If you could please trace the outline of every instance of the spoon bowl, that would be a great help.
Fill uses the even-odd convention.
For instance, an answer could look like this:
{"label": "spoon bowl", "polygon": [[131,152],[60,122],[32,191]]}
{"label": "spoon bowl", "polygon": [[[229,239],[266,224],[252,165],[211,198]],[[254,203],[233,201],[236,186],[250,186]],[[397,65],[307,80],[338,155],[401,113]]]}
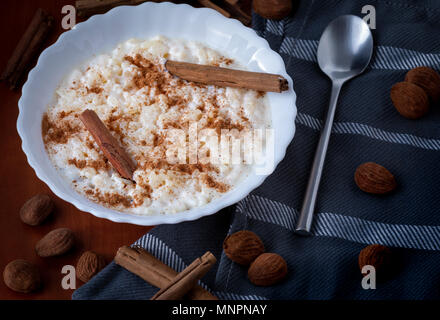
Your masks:
{"label": "spoon bowl", "polygon": [[332,21],[327,27],[320,38],[317,55],[319,65],[322,71],[332,79],[336,79],[347,80],[363,72],[368,65],[373,51],[373,40],[372,35],[368,26],[361,18],[353,15],[343,15]]}

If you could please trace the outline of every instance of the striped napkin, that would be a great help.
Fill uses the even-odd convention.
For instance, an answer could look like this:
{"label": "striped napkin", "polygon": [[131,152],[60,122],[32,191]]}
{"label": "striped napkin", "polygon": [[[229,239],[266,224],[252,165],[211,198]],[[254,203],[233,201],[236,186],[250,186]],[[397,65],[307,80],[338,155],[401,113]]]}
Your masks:
{"label": "striped napkin", "polygon": [[[301,1],[294,15],[281,21],[272,21],[253,15],[253,28],[270,43],[271,47],[282,55],[298,96],[297,131],[284,159],[264,184],[241,202],[214,215],[191,222],[156,227],[137,242],[178,272],[209,249],[218,259],[218,263],[199,283],[222,299],[440,299],[440,293],[440,178],[440,108],[433,108],[427,116],[418,120],[409,120],[400,116],[393,107],[389,97],[392,84],[403,80],[406,72],[411,68],[423,65],[440,69],[440,2],[433,0],[376,1],[346,0],[312,0]],[[376,12],[376,28],[373,32],[376,50],[371,63],[365,73],[347,83],[341,93],[321,184],[314,223],[311,237],[300,237],[293,233],[330,94],[331,82],[320,72],[316,60],[316,52],[319,38],[326,25],[336,17],[345,14],[353,14],[363,17],[362,7],[373,4]],[[222,242],[226,235],[242,229],[252,230],[261,237],[268,251],[278,253],[286,259],[289,269],[288,279],[274,287],[255,287],[247,280],[246,269],[230,261],[222,251]],[[112,263],[85,285],[74,292],[73,299],[149,299],[157,290],[134,275]],[[377,243],[392,247],[397,262],[392,277],[372,290],[363,290],[357,261],[359,251],[367,245]],[[399,186],[395,192],[386,196],[369,195],[359,190],[354,183],[353,174],[358,165],[368,161],[377,162],[390,170],[395,176]]]}

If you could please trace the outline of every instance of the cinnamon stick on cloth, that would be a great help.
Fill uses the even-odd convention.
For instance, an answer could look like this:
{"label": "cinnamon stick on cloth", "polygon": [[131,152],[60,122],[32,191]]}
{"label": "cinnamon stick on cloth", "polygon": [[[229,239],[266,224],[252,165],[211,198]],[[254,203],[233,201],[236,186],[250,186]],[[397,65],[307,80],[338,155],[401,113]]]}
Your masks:
{"label": "cinnamon stick on cloth", "polygon": [[[156,258],[146,250],[140,247],[133,247],[123,246],[118,250],[114,259],[115,263],[138,276],[152,285],[159,288],[164,288],[177,276],[177,272]],[[194,285],[191,289],[184,297],[193,300],[217,300],[217,298],[209,292],[198,285]]]}
{"label": "cinnamon stick on cloth", "polygon": [[152,297],[151,300],[175,300],[182,299],[186,293],[192,289],[197,282],[199,280],[206,274],[216,261],[216,259],[212,253],[206,252],[202,257],[198,258],[194,261],[186,268],[181,272],[170,282]]}
{"label": "cinnamon stick on cloth", "polygon": [[8,61],[5,69],[0,77],[0,81],[8,81],[12,89],[17,88],[34,61],[34,59],[39,52],[50,31],[53,26],[53,17],[48,14],[42,9],[37,9],[30,24],[21,38]]}
{"label": "cinnamon stick on cloth", "polygon": [[136,164],[127,154],[110,132],[94,111],[87,109],[80,115],[80,119],[91,134],[107,158],[113,166],[123,178],[132,180],[133,173],[136,169]]}
{"label": "cinnamon stick on cloth", "polygon": [[174,61],[168,60],[165,65],[166,69],[172,74],[186,80],[206,84],[221,86],[237,87],[251,89],[259,91],[263,91],[280,92],[288,90],[288,83],[286,79],[280,75],[273,74],[244,71],[225,68],[213,66]]}

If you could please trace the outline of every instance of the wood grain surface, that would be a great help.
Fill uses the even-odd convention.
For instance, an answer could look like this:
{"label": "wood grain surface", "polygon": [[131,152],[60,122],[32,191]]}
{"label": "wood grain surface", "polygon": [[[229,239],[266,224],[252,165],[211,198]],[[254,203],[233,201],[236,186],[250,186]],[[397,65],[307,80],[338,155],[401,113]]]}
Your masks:
{"label": "wood grain surface", "polygon": [[[74,290],[64,290],[61,286],[63,275],[60,271],[64,265],[75,265],[82,252],[92,250],[103,255],[108,262],[112,261],[118,248],[132,243],[151,228],[111,222],[80,211],[70,204],[55,196],[44,183],[37,178],[33,169],[29,166],[21,149],[21,141],[15,128],[18,115],[18,101],[21,95],[21,90],[11,92],[5,83],[0,83],[0,148],[1,152],[0,163],[0,197],[1,201],[0,214],[0,269],[2,273],[6,264],[15,259],[25,259],[36,264],[40,269],[43,280],[43,287],[37,292],[30,294],[19,294],[6,287],[2,278],[0,282],[0,299],[70,299]],[[46,47],[54,43],[61,33],[65,32],[61,26],[62,15],[61,8],[65,5],[75,5],[75,0],[1,0],[0,5],[0,29],[3,35],[0,53],[0,72],[3,71],[14,49],[30,22],[37,8],[43,8],[55,18],[55,28],[45,45]],[[68,227],[76,234],[77,246],[69,253],[60,257],[40,258],[35,253],[35,243],[48,232],[59,227]],[[19,217],[19,211],[24,202],[37,193],[46,193],[52,197],[56,207],[50,218],[40,226],[31,227],[22,223]],[[251,0],[242,0],[242,9],[249,13]],[[177,2],[187,2],[195,5],[195,1],[173,1]],[[81,282],[77,279],[76,286],[82,286]]]}
{"label": "wood grain surface", "polygon": [[[104,255],[108,263],[112,260],[118,248],[123,245],[129,245],[151,228],[147,227],[116,223],[95,217],[91,214],[80,211],[70,204],[55,196],[44,183],[37,178],[34,171],[28,164],[25,156],[21,149],[21,142],[16,129],[16,124],[18,113],[18,101],[21,95],[20,91],[10,91],[6,84],[0,83],[0,130],[1,134],[0,147],[2,154],[0,161],[0,175],[1,179],[0,190],[1,203],[0,212],[0,269],[3,273],[4,268],[8,262],[20,258],[28,260],[38,265],[42,274],[44,284],[42,289],[35,293],[29,294],[19,294],[6,287],[2,279],[0,283],[0,299],[70,299],[73,291],[61,289],[61,281],[63,277],[61,270],[64,265],[75,265],[82,252],[86,250],[92,250]],[[50,46],[64,30],[61,27],[61,7],[67,4],[74,4],[74,1],[56,0],[2,0],[0,4],[0,28],[3,32],[2,47],[0,51],[0,70],[4,69],[12,52],[31,20],[38,6],[44,9],[55,17],[55,29],[45,46]],[[39,258],[35,253],[35,243],[48,232],[57,227],[67,227],[73,230],[79,243],[72,252],[60,257],[46,258]],[[54,200],[56,208],[51,217],[41,226],[32,227],[24,224],[19,218],[19,209],[28,198],[40,192],[48,193]],[[82,284],[77,280],[77,288]]]}

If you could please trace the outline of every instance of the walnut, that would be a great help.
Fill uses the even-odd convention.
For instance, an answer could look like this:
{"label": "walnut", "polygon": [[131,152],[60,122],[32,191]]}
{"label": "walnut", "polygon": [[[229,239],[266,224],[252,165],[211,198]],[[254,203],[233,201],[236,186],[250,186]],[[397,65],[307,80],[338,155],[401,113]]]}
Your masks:
{"label": "walnut", "polygon": [[397,184],[393,174],[384,167],[376,163],[372,162],[368,162],[361,165],[356,169],[354,178],[357,185],[361,190],[368,193],[377,194],[383,194],[388,193],[392,191],[396,188]]}
{"label": "walnut", "polygon": [[268,19],[280,20],[289,16],[291,12],[293,7],[292,0],[253,0],[253,8],[256,13],[265,18]]}
{"label": "walnut", "polygon": [[20,210],[20,217],[23,222],[29,225],[34,226],[41,224],[49,215],[52,211],[54,207],[53,201],[48,195],[44,194],[38,194],[26,201],[23,205]]}
{"label": "walnut", "polygon": [[85,251],[81,256],[78,261],[76,269],[78,279],[84,282],[87,282],[95,275],[106,266],[105,259],[100,255],[92,251]]}
{"label": "walnut", "polygon": [[399,113],[404,117],[411,119],[417,119],[427,114],[430,108],[430,105],[428,96],[424,89],[415,84],[408,82],[400,82],[393,85],[391,89],[390,96],[394,106]]}
{"label": "walnut", "polygon": [[73,233],[70,229],[64,228],[59,228],[50,232],[44,236],[41,240],[37,242],[36,247],[36,252],[38,256],[43,257],[47,257],[60,255],[65,253],[73,247],[75,242],[75,238]]}
{"label": "walnut", "polygon": [[228,258],[237,263],[243,265],[248,265],[264,252],[264,247],[263,243],[259,237],[254,233],[250,231],[245,230],[239,231],[230,235],[224,240],[223,247],[225,253]]}
{"label": "walnut", "polygon": [[256,258],[249,268],[248,273],[248,277],[250,281],[254,284],[258,286],[270,286],[275,284],[279,282],[285,278],[288,272],[287,264],[285,260],[279,255],[274,253],[263,253]]}
{"label": "walnut", "polygon": [[4,281],[7,287],[17,292],[26,293],[32,292],[38,289],[41,285],[41,277],[38,268],[33,264],[27,261],[21,259],[17,259],[9,263],[5,268],[3,274]]}
{"label": "walnut", "polygon": [[412,83],[422,88],[426,92],[430,99],[433,104],[437,104],[440,100],[440,75],[436,71],[428,67],[422,66],[409,70],[405,77],[405,81]]}
{"label": "walnut", "polygon": [[387,247],[383,245],[377,244],[373,244],[366,247],[360,251],[358,261],[360,270],[366,265],[370,265],[374,267],[376,271],[376,276],[378,280],[383,280],[388,277],[393,265],[393,258],[391,250]]}

